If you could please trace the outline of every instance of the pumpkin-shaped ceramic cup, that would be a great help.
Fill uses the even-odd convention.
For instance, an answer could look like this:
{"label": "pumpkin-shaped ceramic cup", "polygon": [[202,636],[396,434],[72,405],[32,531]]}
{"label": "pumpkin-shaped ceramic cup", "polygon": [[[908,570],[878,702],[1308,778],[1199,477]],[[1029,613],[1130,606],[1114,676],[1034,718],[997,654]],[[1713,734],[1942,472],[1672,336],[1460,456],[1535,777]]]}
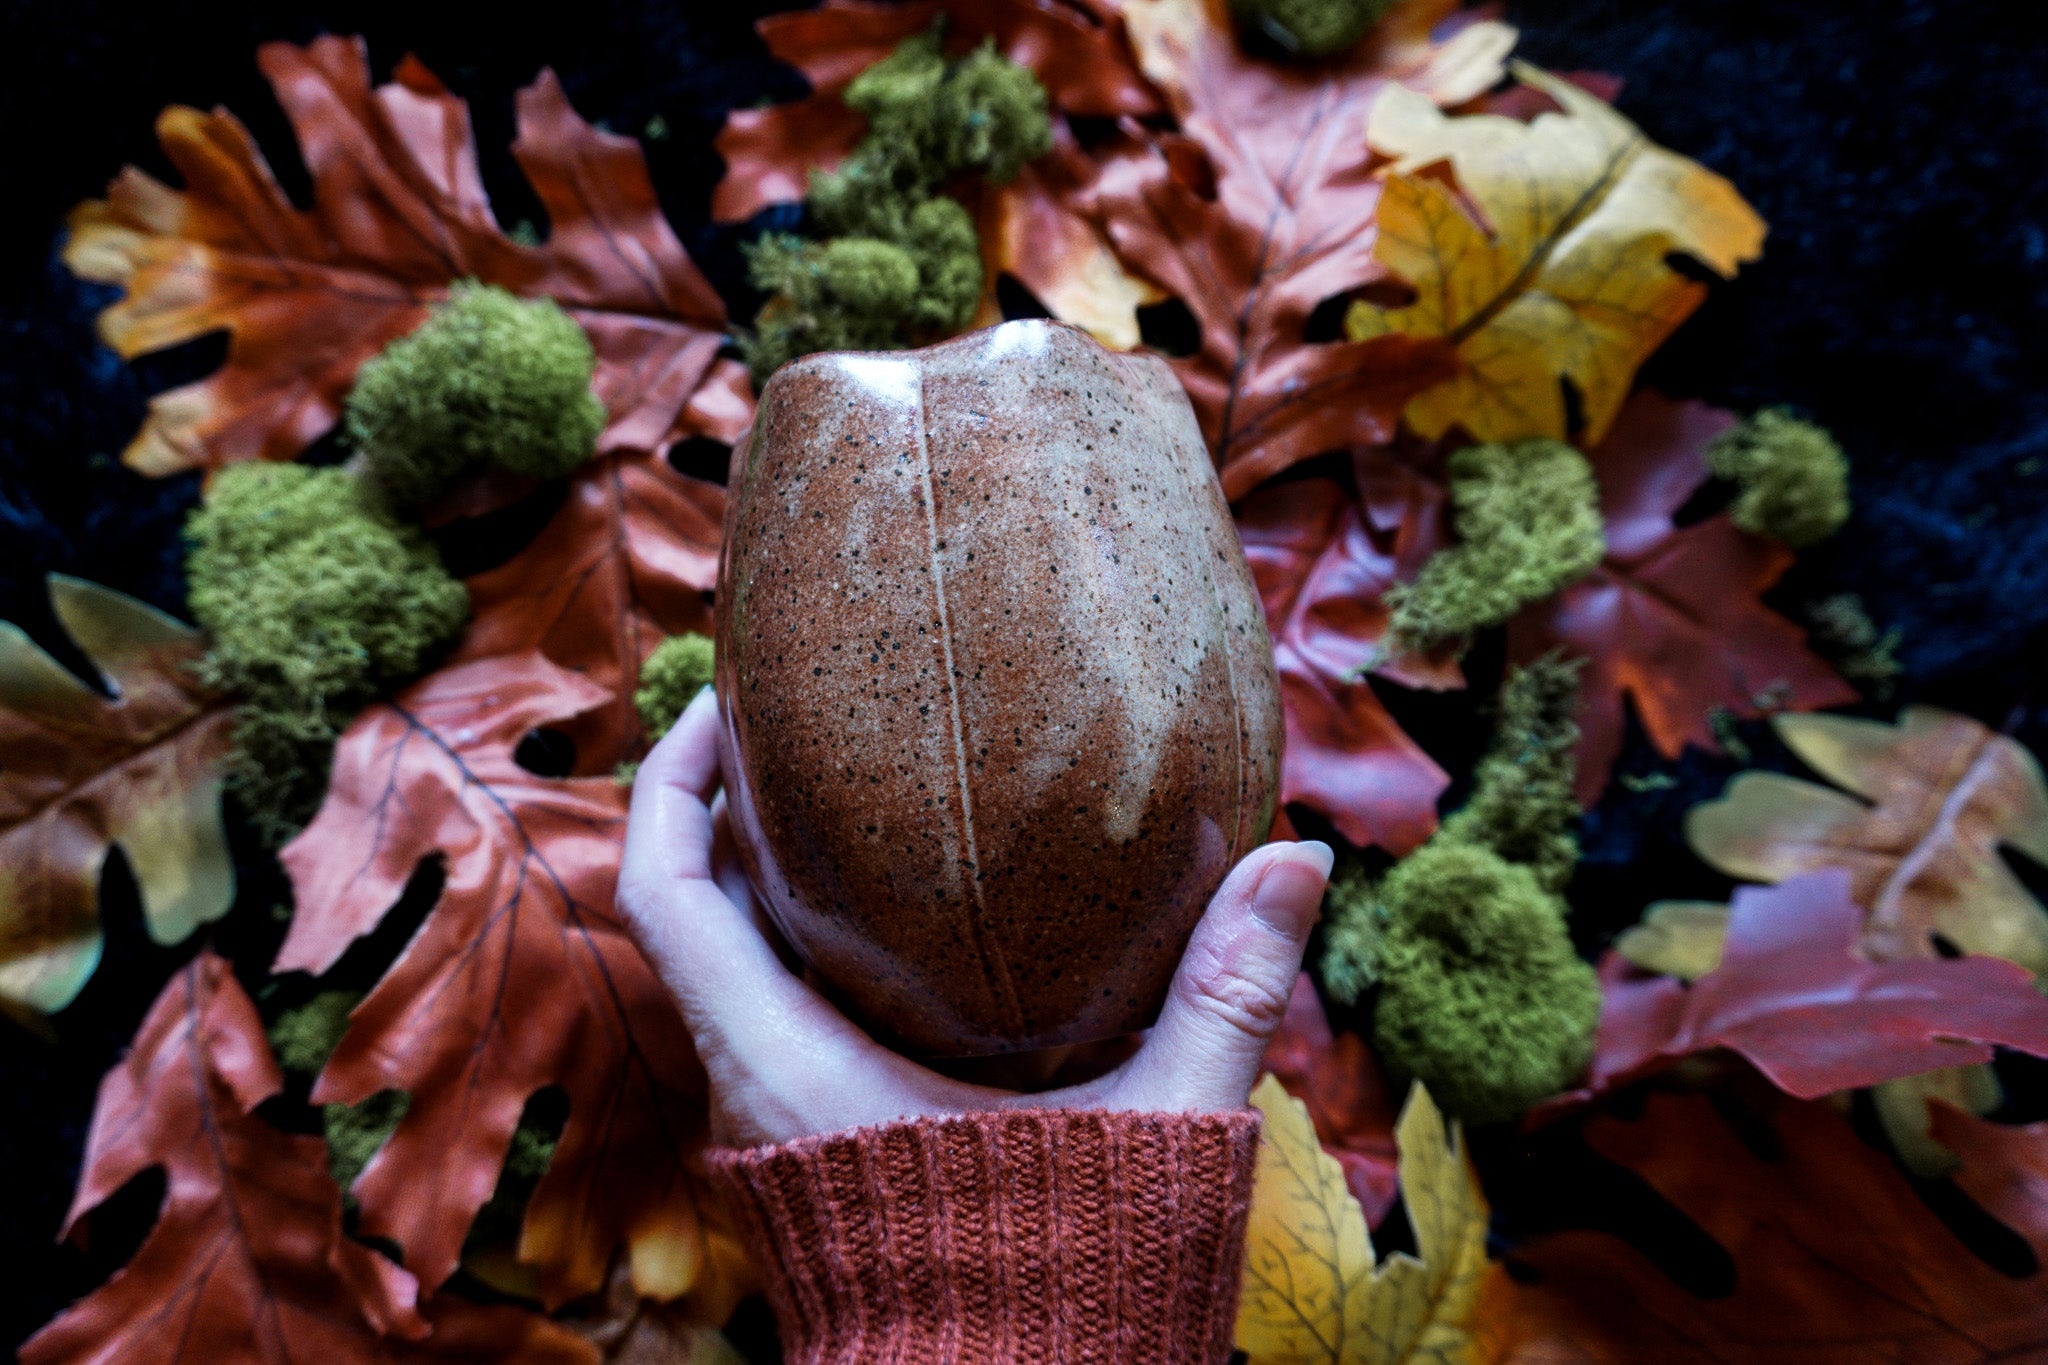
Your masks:
{"label": "pumpkin-shaped ceramic cup", "polygon": [[719,594],[718,673],[729,797],[744,863],[775,922],[856,1019],[880,1037],[923,1056],[984,1054],[1100,1039],[1151,1023],[1194,923],[1232,864],[1265,839],[1274,808],[1281,730],[1271,650],[1252,582],[1187,396],[1160,359],[1107,352],[1077,329],[1019,320],[916,352],[816,354],[784,366],[767,382],[750,442],[734,466]]}

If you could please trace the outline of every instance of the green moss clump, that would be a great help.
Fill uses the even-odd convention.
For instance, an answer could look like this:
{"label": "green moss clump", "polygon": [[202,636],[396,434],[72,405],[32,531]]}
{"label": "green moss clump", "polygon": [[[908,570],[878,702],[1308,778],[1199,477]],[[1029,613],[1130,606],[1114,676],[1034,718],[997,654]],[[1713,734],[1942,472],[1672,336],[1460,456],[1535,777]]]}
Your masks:
{"label": "green moss clump", "polygon": [[1331,57],[1349,50],[1390,7],[1393,0],[1231,0],[1230,7],[1234,19],[1244,28],[1262,34],[1286,52],[1309,58]]}
{"label": "green moss clump", "polygon": [[429,502],[458,477],[487,462],[543,480],[565,474],[590,457],[605,421],[605,409],[590,387],[595,360],[589,338],[552,299],[522,299],[501,287],[458,282],[425,323],[361,366],[345,408],[345,429],[350,442],[365,452],[379,485],[394,506],[407,509]]}
{"label": "green moss clump", "polygon": [[336,990],[323,992],[304,1005],[283,1013],[267,1030],[268,1039],[280,1065],[286,1070],[311,1075],[321,1069],[346,1030],[349,1013],[363,997],[359,992]]}
{"label": "green moss clump", "polygon": [[1432,556],[1413,582],[1395,587],[1386,596],[1392,610],[1391,635],[1397,647],[1422,651],[1446,641],[1467,639],[1476,630],[1504,623],[1525,605],[1544,599],[1594,569],[1605,550],[1594,475],[1583,455],[1560,441],[1537,439],[1511,444],[1482,444],[1459,450],[1449,458],[1449,488],[1457,543]]}
{"label": "green moss clump", "polygon": [[1332,997],[1348,1005],[1356,1002],[1377,981],[1379,944],[1385,915],[1376,883],[1362,865],[1348,859],[1340,860],[1327,887],[1324,910],[1324,950],[1318,966],[1320,978]]}
{"label": "green moss clump", "polygon": [[664,736],[698,692],[713,681],[715,646],[711,638],[693,631],[664,639],[641,668],[634,701],[651,742]]}
{"label": "green moss clump", "polygon": [[262,836],[278,844],[304,826],[324,794],[333,741],[360,706],[421,672],[439,649],[458,635],[469,614],[466,589],[444,571],[437,552],[416,529],[399,525],[370,500],[357,479],[343,470],[251,462],[221,471],[187,524],[189,603],[212,643],[200,670],[208,682],[242,698],[226,768],[228,781]]}
{"label": "green moss clump", "polygon": [[1775,539],[1792,548],[1804,548],[1833,534],[1846,522],[1851,509],[1847,458],[1827,430],[1795,417],[1785,407],[1761,410],[1717,439],[1706,453],[1711,472],[1738,485],[1738,493],[1728,510],[1732,520],[1744,530]]}
{"label": "green moss clump", "polygon": [[1045,91],[1031,72],[997,54],[990,40],[957,62],[945,59],[937,23],[856,77],[843,94],[848,106],[867,117],[868,132],[838,170],[812,174],[806,199],[810,217],[825,240],[809,241],[791,234],[770,234],[746,249],[753,285],[771,295],[740,344],[758,383],[788,359],[823,350],[880,350],[921,344],[961,329],[972,320],[984,283],[978,236],[966,208],[941,193],[952,180],[973,174],[1003,184],[1052,144]]}
{"label": "green moss clump", "polygon": [[1502,687],[1493,743],[1477,768],[1475,790],[1463,807],[1445,821],[1436,839],[1485,846],[1511,862],[1529,867],[1545,891],[1560,892],[1570,880],[1579,858],[1579,845],[1570,828],[1580,812],[1574,789],[1576,773],[1574,750],[1579,737],[1575,714],[1582,661],[1550,655],[1510,672]]}
{"label": "green moss clump", "polygon": [[1477,1124],[1505,1121],[1575,1081],[1590,1059],[1601,999],[1596,974],[1574,951],[1562,919],[1562,902],[1542,887],[1535,873],[1481,846],[1449,840],[1426,845],[1392,869],[1379,888],[1383,916],[1376,956],[1380,988],[1373,1015],[1373,1046],[1390,1069],[1420,1079],[1447,1113]]}
{"label": "green moss clump", "polygon": [[[321,1106],[323,1131],[328,1146],[330,1171],[345,1193],[387,1139],[408,1110],[411,1097],[401,1090],[383,1090],[354,1105],[336,1103]],[[357,991],[325,991],[298,1008],[284,1012],[266,1031],[280,1065],[286,1070],[306,1076],[318,1075],[346,1030],[348,1015],[362,997]]]}
{"label": "green moss clump", "polygon": [[1832,659],[1839,674],[1860,687],[1874,700],[1889,700],[1904,669],[1896,654],[1904,636],[1899,629],[1880,630],[1859,594],[1851,592],[1832,595],[1810,605],[1807,614],[1813,644]]}

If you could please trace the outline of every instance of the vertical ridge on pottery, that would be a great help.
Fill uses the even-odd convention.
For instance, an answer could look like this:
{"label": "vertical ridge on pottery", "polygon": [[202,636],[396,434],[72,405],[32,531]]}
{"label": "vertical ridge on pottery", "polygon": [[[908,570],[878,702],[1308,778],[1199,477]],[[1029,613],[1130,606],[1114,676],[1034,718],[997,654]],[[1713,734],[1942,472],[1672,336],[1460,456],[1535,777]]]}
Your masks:
{"label": "vertical ridge on pottery", "polygon": [[719,684],[735,829],[750,872],[777,924],[866,1026],[924,1054],[983,1053],[1099,1038],[1149,1024],[1192,925],[1230,865],[1263,838],[1273,810],[1280,729],[1270,647],[1243,557],[1186,397],[1161,360],[1108,353],[1073,328],[1039,321],[1011,323],[918,352],[807,356],[772,377],[734,480],[720,587]]}

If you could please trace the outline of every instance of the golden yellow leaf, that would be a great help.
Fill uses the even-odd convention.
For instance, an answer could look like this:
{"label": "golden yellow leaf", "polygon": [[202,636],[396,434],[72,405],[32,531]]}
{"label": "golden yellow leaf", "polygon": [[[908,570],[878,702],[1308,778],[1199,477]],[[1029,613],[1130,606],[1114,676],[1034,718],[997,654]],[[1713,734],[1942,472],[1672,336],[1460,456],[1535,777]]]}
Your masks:
{"label": "golden yellow leaf", "polygon": [[1641,921],[1615,938],[1613,949],[1637,967],[1690,981],[1713,970],[1719,964],[1726,941],[1729,906],[1709,902],[1673,901],[1655,903],[1646,909]]}
{"label": "golden yellow leaf", "polygon": [[101,951],[96,896],[101,865],[111,844],[121,846],[135,878],[148,931],[158,943],[173,944],[228,910],[233,898],[233,870],[221,825],[219,761],[226,746],[232,711],[190,671],[205,649],[199,632],[135,599],[83,580],[52,574],[48,584],[53,611],[72,639],[100,671],[108,696],[82,682],[10,623],[0,622],[0,1006],[49,1013],[70,1002],[92,972]]}
{"label": "golden yellow leaf", "polygon": [[1705,289],[1672,268],[1666,256],[1681,252],[1726,278],[1760,252],[1766,226],[1726,180],[1658,146],[1601,100],[1536,68],[1516,63],[1515,76],[1554,99],[1563,112],[1544,112],[1528,123],[1495,114],[1446,115],[1427,97],[1391,84],[1372,109],[1367,142],[1392,158],[1378,212],[1377,258],[1417,292],[1414,302],[1396,309],[1355,302],[1346,323],[1354,341],[1393,333],[1452,339],[1464,373],[1414,397],[1404,414],[1412,427],[1432,438],[1456,423],[1483,441],[1569,436],[1562,378],[1575,385],[1582,399],[1587,443],[1599,442],[1626,396],[1637,367],[1699,302]]}
{"label": "golden yellow leaf", "polygon": [[1255,1365],[1390,1365],[1396,1362],[1463,1362],[1472,1359],[1471,1326],[1484,1271],[1487,1207],[1462,1147],[1421,1085],[1413,1086],[1397,1127],[1401,1188],[1421,1259],[1398,1252],[1377,1263],[1362,1210],[1348,1191],[1340,1166],[1319,1147],[1307,1109],[1270,1076],[1263,1077],[1251,1100],[1265,1114],[1247,1234],[1245,1272],[1236,1332],[1238,1345]]}

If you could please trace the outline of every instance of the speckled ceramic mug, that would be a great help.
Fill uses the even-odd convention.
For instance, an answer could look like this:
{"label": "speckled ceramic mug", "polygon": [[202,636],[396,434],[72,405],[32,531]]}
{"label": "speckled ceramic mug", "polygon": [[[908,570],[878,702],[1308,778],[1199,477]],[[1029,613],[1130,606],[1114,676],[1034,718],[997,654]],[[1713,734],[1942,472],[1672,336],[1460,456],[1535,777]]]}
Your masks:
{"label": "speckled ceramic mug", "polygon": [[1188,400],[1162,360],[1109,352],[1069,326],[1020,320],[916,352],[817,354],[785,366],[767,382],[751,442],[735,467],[719,591],[718,674],[728,784],[743,861],[775,921],[858,1021],[900,1047],[927,1056],[986,1054],[1092,1040],[1143,1028],[1153,1020],[1191,929],[1231,865],[1265,839],[1275,803],[1281,728],[1271,650],[1251,579]]}

